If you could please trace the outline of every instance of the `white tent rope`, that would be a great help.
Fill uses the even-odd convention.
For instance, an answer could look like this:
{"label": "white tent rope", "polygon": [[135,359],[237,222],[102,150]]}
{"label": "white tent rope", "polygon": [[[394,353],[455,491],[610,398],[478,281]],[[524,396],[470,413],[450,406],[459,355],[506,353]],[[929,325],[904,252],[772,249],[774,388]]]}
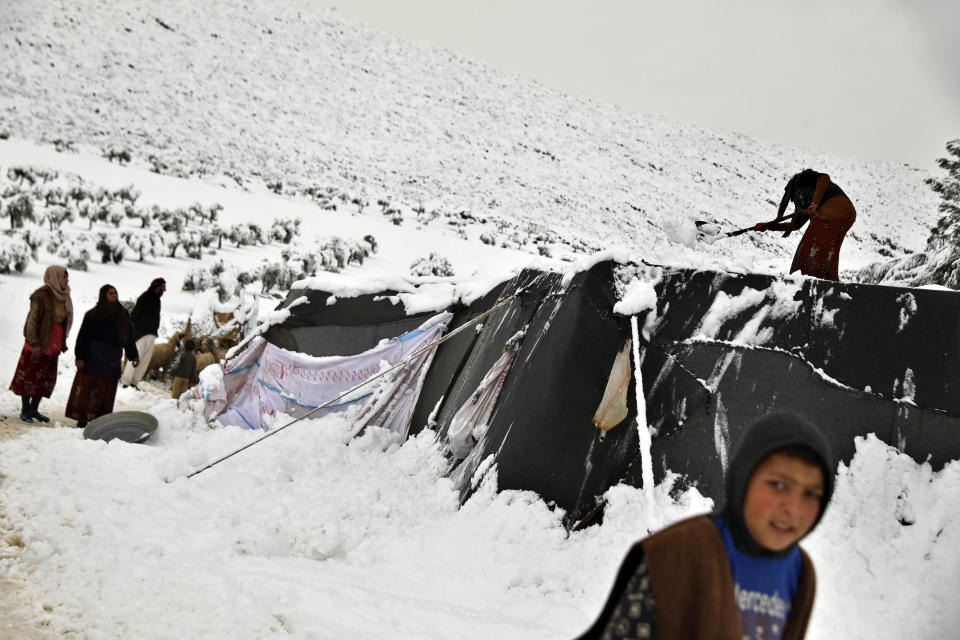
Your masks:
{"label": "white tent rope", "polygon": [[348,395],[379,378],[402,367],[408,367],[417,356],[443,343],[469,327],[484,319],[500,308],[514,299],[521,294],[522,289],[498,302],[488,310],[451,332],[411,353],[408,358],[389,368],[375,374],[336,397],[311,410],[307,413],[276,429],[269,431],[261,437],[187,475],[187,479],[191,478],[269,437],[274,435]]}

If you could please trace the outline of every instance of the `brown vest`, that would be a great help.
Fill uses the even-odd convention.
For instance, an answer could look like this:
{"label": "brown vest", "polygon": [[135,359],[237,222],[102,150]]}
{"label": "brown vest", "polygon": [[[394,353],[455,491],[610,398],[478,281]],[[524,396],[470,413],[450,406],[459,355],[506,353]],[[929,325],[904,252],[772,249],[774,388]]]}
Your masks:
{"label": "brown vest", "polygon": [[[658,640],[741,640],[741,622],[735,599],[733,580],[728,557],[720,532],[715,523],[707,516],[698,516],[671,525],[638,543],[643,548],[650,574],[655,606],[655,635]],[[801,548],[803,568],[797,595],[793,601],[783,636],[783,640],[803,640],[812,607],[815,591],[815,574],[812,562]]]}

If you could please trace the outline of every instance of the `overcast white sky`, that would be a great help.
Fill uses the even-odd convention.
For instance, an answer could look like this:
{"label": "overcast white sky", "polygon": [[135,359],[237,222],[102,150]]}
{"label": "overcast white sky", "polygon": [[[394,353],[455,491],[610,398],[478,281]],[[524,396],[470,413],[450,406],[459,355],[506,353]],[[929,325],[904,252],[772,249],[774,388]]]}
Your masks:
{"label": "overcast white sky", "polygon": [[869,160],[888,160],[933,169],[948,140],[960,138],[960,0],[806,0],[800,3],[777,0],[596,0],[592,2],[567,0],[314,0],[322,6],[335,6],[341,15],[407,38],[445,46],[506,72],[522,75],[563,91],[718,130],[732,130],[767,140]]}

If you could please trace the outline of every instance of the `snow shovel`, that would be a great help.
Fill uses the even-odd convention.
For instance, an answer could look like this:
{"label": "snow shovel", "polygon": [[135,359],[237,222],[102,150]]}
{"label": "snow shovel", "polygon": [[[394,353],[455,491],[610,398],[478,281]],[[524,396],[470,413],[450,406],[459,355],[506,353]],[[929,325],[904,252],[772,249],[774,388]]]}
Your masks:
{"label": "snow shovel", "polygon": [[[699,220],[695,222],[697,229],[697,240],[711,244],[721,238],[737,236],[754,230],[754,226],[727,232],[721,232],[720,225],[713,222]],[[799,214],[796,212],[788,215],[778,217],[766,223],[768,225],[791,219]],[[784,238],[792,232],[790,231],[785,231]]]}

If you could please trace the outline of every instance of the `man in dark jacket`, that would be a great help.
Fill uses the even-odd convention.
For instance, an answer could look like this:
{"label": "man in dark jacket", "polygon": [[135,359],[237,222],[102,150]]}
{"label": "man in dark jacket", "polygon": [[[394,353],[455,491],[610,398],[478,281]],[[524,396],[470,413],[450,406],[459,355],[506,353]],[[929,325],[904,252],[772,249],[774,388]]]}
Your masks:
{"label": "man in dark jacket", "polygon": [[143,378],[149,366],[153,347],[157,337],[160,321],[161,304],[160,299],[166,289],[165,280],[161,278],[156,278],[151,283],[148,289],[138,298],[130,317],[133,324],[133,338],[136,342],[136,347],[140,357],[139,363],[136,367],[128,360],[121,379],[121,383],[124,387],[137,385]]}

